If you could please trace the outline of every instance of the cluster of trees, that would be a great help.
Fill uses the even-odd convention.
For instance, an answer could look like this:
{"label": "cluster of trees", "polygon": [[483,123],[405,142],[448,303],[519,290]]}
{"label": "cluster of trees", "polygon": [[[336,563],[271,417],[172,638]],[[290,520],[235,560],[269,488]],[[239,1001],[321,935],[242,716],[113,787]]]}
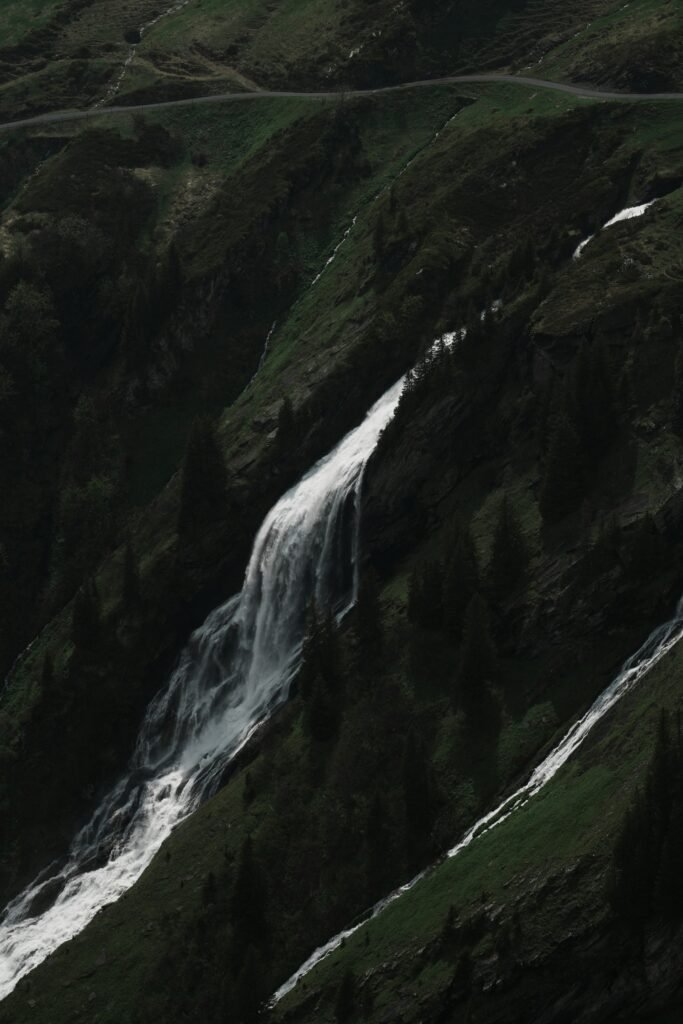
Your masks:
{"label": "cluster of trees", "polygon": [[638,793],[627,813],[613,851],[613,865],[609,883],[609,898],[615,913],[621,920],[641,929],[654,918],[679,920],[683,911],[683,877],[680,867],[683,857],[683,743],[681,710],[672,715],[663,710],[660,717],[656,747],[644,787]]}
{"label": "cluster of trees", "polygon": [[591,483],[597,466],[615,438],[619,425],[617,404],[611,377],[602,348],[591,338],[582,343],[575,361],[564,379],[552,385],[540,413],[539,426],[542,466],[542,478],[539,496],[540,509],[545,522],[553,524],[577,508]]}
{"label": "cluster of trees", "polygon": [[500,619],[500,612],[504,605],[524,583],[530,555],[517,514],[506,492],[499,503],[492,541],[490,557],[485,570],[482,566],[469,528],[460,529],[448,547],[446,557],[416,568],[410,576],[408,598],[408,618],[411,625],[410,644],[411,677],[417,682],[430,668],[432,641],[429,635],[438,630],[459,652],[456,670],[452,673],[454,702],[463,704],[468,711],[475,711],[484,698],[487,688],[496,678],[497,654],[495,619]]}
{"label": "cluster of trees", "polygon": [[228,485],[226,469],[214,422],[208,417],[198,417],[193,423],[189,434],[181,471],[178,522],[178,533],[181,550],[199,543],[208,529],[225,519],[228,496]]}

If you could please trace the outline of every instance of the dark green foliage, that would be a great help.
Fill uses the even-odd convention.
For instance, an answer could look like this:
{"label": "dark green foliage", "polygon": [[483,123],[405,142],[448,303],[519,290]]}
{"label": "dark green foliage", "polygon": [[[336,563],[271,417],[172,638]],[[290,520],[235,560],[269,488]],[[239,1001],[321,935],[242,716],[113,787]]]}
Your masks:
{"label": "dark green foliage", "polygon": [[178,530],[181,542],[190,543],[201,538],[204,529],[224,519],[226,513],[227,491],[227,478],[223,457],[212,421],[206,418],[198,418],[193,424],[188,441],[182,471]]}
{"label": "dark green foliage", "polygon": [[463,631],[463,638],[458,671],[458,691],[467,708],[475,709],[481,705],[486,687],[495,680],[497,672],[497,654],[491,628],[490,616],[487,602],[481,594],[475,594],[466,609]]}
{"label": "dark green foliage", "polygon": [[251,1024],[259,1018],[261,1009],[269,993],[265,983],[263,961],[257,950],[252,945],[247,950],[237,984],[235,1007],[239,1024]]}
{"label": "dark green foliage", "polygon": [[261,949],[267,941],[266,902],[265,881],[255,855],[251,836],[246,837],[241,852],[230,904],[231,920],[240,944],[243,949],[250,945]]}
{"label": "dark green foliage", "polygon": [[539,499],[541,513],[546,523],[553,524],[575,509],[584,493],[586,471],[580,439],[566,411],[560,410],[551,425],[547,453],[544,463]]}
{"label": "dark green foliage", "polygon": [[573,386],[574,391],[573,400],[576,406],[576,421],[588,462],[594,462],[606,450],[616,433],[618,422],[611,376],[606,363],[603,349],[590,339],[582,344],[575,364]]}
{"label": "dark green foliage", "polygon": [[413,860],[429,846],[435,811],[434,790],[429,761],[421,744],[411,732],[407,738],[404,752],[402,770],[403,794],[405,803],[406,823],[406,842],[409,855]]}
{"label": "dark green foliage", "polygon": [[44,692],[48,692],[53,689],[55,680],[54,673],[54,665],[50,654],[49,652],[44,655],[41,673],[41,687]]}
{"label": "dark green foliage", "polygon": [[450,638],[456,643],[460,643],[465,612],[470,601],[480,587],[480,575],[478,557],[469,526],[458,531],[450,560],[447,565],[443,599],[444,611],[444,626]]}
{"label": "dark green foliage", "polygon": [[123,558],[122,589],[122,599],[125,607],[131,609],[135,608],[138,604],[141,596],[140,591],[140,582],[137,562],[129,537],[124,545]]}
{"label": "dark green foliage", "polygon": [[338,632],[333,618],[329,613],[321,620],[313,607],[309,613],[302,654],[302,662],[298,677],[300,692],[306,706],[305,721],[311,738],[320,742],[330,741],[336,734],[341,716],[343,693],[343,680]]}
{"label": "dark green foliage", "polygon": [[294,437],[296,424],[296,420],[292,404],[289,397],[285,397],[279,409],[276,439],[278,450],[283,453],[286,453],[288,446],[292,444]]}
{"label": "dark green foliage", "polygon": [[355,610],[355,626],[359,644],[359,651],[361,659],[361,668],[368,658],[370,662],[381,652],[383,640],[383,631],[382,612],[379,600],[379,589],[377,580],[372,570],[368,570],[363,573],[360,582],[358,592],[358,598]]}
{"label": "dark green foliage", "polygon": [[72,637],[75,648],[79,651],[93,650],[100,638],[100,612],[99,599],[94,581],[90,578],[79,590],[74,598],[72,610]]}
{"label": "dark green foliage", "polygon": [[411,623],[427,629],[438,629],[443,621],[443,573],[441,565],[437,562],[431,561],[423,569],[417,568],[412,572],[409,582],[408,601],[408,618]]}
{"label": "dark green foliage", "polygon": [[673,428],[679,435],[683,434],[683,345],[679,344],[679,346],[676,357],[673,387],[672,394],[672,424]]}
{"label": "dark green foliage", "polygon": [[667,919],[678,919],[683,911],[683,883],[680,866],[683,861],[683,750],[679,711],[676,716],[673,736],[670,716],[663,711],[660,718],[656,746],[644,788],[640,791],[626,815],[613,852],[613,864],[608,889],[611,904],[618,917],[632,926],[640,929],[652,914]]}
{"label": "dark green foliage", "polygon": [[335,1007],[335,1018],[338,1024],[344,1024],[352,1017],[356,1003],[356,982],[355,977],[351,969],[347,969],[344,973],[339,987]]}
{"label": "dark green foliage", "polygon": [[505,600],[523,579],[529,560],[529,552],[515,511],[506,492],[500,502],[493,540],[491,556],[488,568],[488,582],[491,593],[496,600]]}

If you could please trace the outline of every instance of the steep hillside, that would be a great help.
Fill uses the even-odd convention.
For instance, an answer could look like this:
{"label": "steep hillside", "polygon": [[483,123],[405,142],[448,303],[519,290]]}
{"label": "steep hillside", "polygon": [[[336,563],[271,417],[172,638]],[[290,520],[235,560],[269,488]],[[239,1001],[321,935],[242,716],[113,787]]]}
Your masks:
{"label": "steep hillside", "polygon": [[268,4],[260,0],[227,4],[208,0],[177,0],[169,4],[145,0],[48,0],[32,5],[9,3],[0,14],[0,115],[8,119],[39,110],[98,106],[115,101],[129,103],[265,88],[361,88],[470,71],[539,69],[548,76],[646,91],[665,91],[681,85],[680,12],[675,1],[636,0],[625,7],[616,0],[584,0],[571,6],[555,0],[430,0],[426,3],[322,0]]}
{"label": "steep hillside", "polygon": [[[252,102],[97,114],[89,121],[32,125],[0,135],[0,673],[0,895],[9,908],[0,927],[0,1023],[97,1020],[102,1024],[337,1021],[625,1022],[678,1011],[680,901],[674,868],[681,838],[680,651],[673,647],[610,713],[541,793],[454,859],[440,859],[476,821],[525,780],[658,624],[671,618],[683,585],[683,307],[683,101],[605,101],[514,84],[460,83],[370,95],[262,97]],[[681,19],[676,3],[485,3],[175,3],[75,1],[4,7],[0,107],[5,116],[114,99],[135,101],[233,89],[358,87],[494,68],[647,92],[680,86]],[[114,903],[95,902],[76,929],[64,900],[90,899],[86,880],[127,852],[139,820],[167,802],[199,793],[170,837],[161,827]],[[363,917],[374,904],[436,863],[420,882],[357,931],[274,1007],[266,1003],[316,948]],[[250,685],[260,696],[226,753],[220,706],[241,710]],[[40,935],[34,960],[21,961],[20,927]],[[355,430],[379,398],[384,417],[375,433]],[[245,620],[276,633],[278,645],[258,645]],[[353,458],[324,460],[345,436]],[[88,854],[71,877],[75,834]],[[159,728],[140,732],[154,696]],[[345,490],[333,477],[352,464],[357,475]],[[103,807],[114,824],[99,843]],[[318,490],[287,491],[320,475]]]}

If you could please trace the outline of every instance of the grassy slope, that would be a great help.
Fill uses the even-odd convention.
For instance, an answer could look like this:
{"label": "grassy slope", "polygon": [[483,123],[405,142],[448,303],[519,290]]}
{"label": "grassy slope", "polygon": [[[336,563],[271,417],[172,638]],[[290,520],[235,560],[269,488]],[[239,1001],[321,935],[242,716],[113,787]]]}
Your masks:
{"label": "grassy slope", "polygon": [[[96,999],[101,1000],[107,1020],[117,1020],[130,1007],[164,948],[168,908],[173,906],[178,930],[195,915],[203,880],[220,860],[226,842],[232,859],[243,829],[269,813],[268,791],[256,802],[246,820],[241,810],[241,782],[238,778],[170,841],[172,872],[162,854],[141,884],[79,939],[64,950],[35,977],[41,1013],[53,1013],[42,994],[63,978],[65,969],[75,980],[64,987],[64,1005],[75,1011],[87,997],[82,981],[96,968]],[[226,417],[225,434],[233,457],[240,461],[254,457],[249,424],[254,418],[254,401],[260,410],[269,410],[286,380],[288,386],[307,387],[306,376],[316,379],[319,373],[311,358],[327,359],[319,344],[322,337],[329,340],[332,352],[342,356],[334,341],[339,318],[357,315],[357,299],[349,293],[349,282],[366,260],[371,225],[359,224],[359,230],[320,284],[321,292],[309,294],[295,311],[293,324],[308,322],[307,334],[286,326],[262,377]],[[466,111],[443,138],[412,169],[401,188],[418,191],[425,166],[462,153],[468,143],[475,149],[482,137],[477,133],[496,129],[500,139],[517,140],[521,126],[533,110],[541,124],[564,118],[573,101],[544,95],[529,100],[513,90],[486,90],[484,100]],[[641,131],[650,142],[654,134],[662,151],[658,158],[664,166],[680,153],[680,139],[670,114],[662,109],[655,134],[650,111],[635,115],[638,132],[625,135],[625,146],[638,148]],[[154,546],[168,544],[166,511],[161,506],[142,535],[150,566],[155,562]],[[423,128],[419,141],[414,135],[414,127],[422,118],[416,117],[407,136],[411,145],[396,153],[395,137],[387,131],[385,152],[393,152],[397,172],[418,144],[430,136]],[[24,700],[41,650],[25,663],[13,696],[20,703]],[[511,764],[518,750],[529,742],[523,719],[514,724],[504,742],[512,747]],[[346,213],[338,215],[338,227],[348,223],[348,216],[380,182],[359,184]],[[128,921],[142,917],[150,925],[141,952],[131,942]],[[7,1005],[9,1014],[26,1012],[28,989]],[[296,762],[300,740],[295,729],[288,738],[289,756]],[[530,746],[527,757],[547,735],[547,720]],[[486,507],[478,519],[482,539],[488,531]],[[671,237],[664,218],[659,223],[659,241]],[[341,300],[335,314],[336,325],[328,323],[329,309],[336,299]],[[106,965],[98,965],[92,961],[106,945]],[[404,577],[393,582],[391,594],[405,590]],[[433,112],[437,125],[445,112],[440,100]],[[105,593],[110,586],[105,569],[99,579]],[[380,147],[371,118],[369,136]],[[545,713],[542,703],[533,714],[541,719]],[[571,268],[571,274],[581,275],[583,267]],[[248,454],[240,455],[241,445],[249,445]],[[524,742],[513,734],[517,728]]]}
{"label": "grassy slope", "polygon": [[[373,921],[363,927],[283,1001],[273,1019],[333,1021],[333,1000],[340,975],[349,967],[361,978],[366,978],[376,1000],[369,1020],[379,1019],[399,1006],[412,1005],[446,988],[452,977],[452,964],[442,963],[439,971],[418,955],[439,937],[450,907],[455,907],[464,920],[483,906],[495,920],[497,907],[508,910],[554,883],[580,862],[590,858],[592,879],[600,884],[609,864],[609,853],[628,806],[653,754],[659,708],[674,710],[681,705],[681,676],[683,653],[679,646],[617,706],[549,785],[518,812],[453,859],[447,860]],[[545,894],[524,927],[546,929],[536,940],[554,945],[562,935],[552,938],[552,914],[561,912]],[[604,913],[599,900],[585,908],[594,927]],[[473,960],[485,959],[487,951],[484,944],[473,949]]]}
{"label": "grassy slope", "polygon": [[[491,0],[483,5],[467,3],[454,12],[448,3],[434,2],[411,13],[385,1],[371,5],[324,0],[268,5],[261,0],[245,0],[227,5],[210,0],[192,0],[180,10],[163,17],[147,31],[121,86],[120,96],[130,103],[146,97],[158,99],[246,88],[252,85],[322,87],[350,83],[365,85],[469,70],[534,68],[548,76],[608,83],[643,90],[680,85],[681,22],[676,4],[636,0],[626,10],[614,0],[586,0],[569,6],[556,0],[530,0],[523,4]],[[37,20],[11,4],[3,15],[9,44],[26,43],[34,23],[49,28],[49,42],[42,43],[44,62],[20,51],[11,57],[12,70],[0,86],[0,111],[12,116],[35,109],[90,105],[103,97],[117,77],[129,50],[123,33],[150,21],[160,10],[151,2],[95,0],[70,6],[64,20],[49,19],[55,8],[44,5]]]}
{"label": "grassy slope", "polygon": [[[357,285],[345,275],[342,259],[329,269],[319,287],[320,301],[314,304],[309,296],[306,329],[290,328],[286,316],[264,371],[225,418],[223,433],[229,465],[244,494],[253,493],[261,511],[280,494],[291,474],[301,472],[320,449],[309,452],[305,444],[279,477],[266,467],[272,458],[272,446],[263,424],[273,424],[283,394],[290,393],[297,405],[316,391],[322,380],[339,372],[361,344],[358,326],[373,314],[370,294],[360,304],[354,296]],[[274,311],[266,308],[248,336],[255,347],[247,353],[230,355],[233,364],[218,374],[218,359],[224,359],[224,332],[198,348],[184,374],[184,390],[136,410],[133,422],[131,521],[143,559],[142,572],[152,590],[174,563],[177,479],[158,495],[178,466],[191,418],[197,411],[222,410],[231,391],[238,394],[256,368]],[[274,133],[295,122],[300,127],[318,108],[279,100],[264,109],[201,112],[201,117],[178,116],[178,129],[187,133],[190,149],[197,138],[210,154],[209,166],[200,179],[202,188],[192,189],[199,175],[190,160],[167,171],[156,169],[161,243],[182,224],[187,230],[204,216],[211,220],[211,205],[230,173],[238,175],[250,160],[258,164]],[[373,105],[366,110],[367,146],[373,157],[373,173],[350,183],[350,192],[331,193],[325,221],[307,234],[302,288],[348,225],[349,210],[361,206],[369,190],[378,191],[390,174],[398,175],[412,155],[427,143],[459,101],[452,91],[426,94],[408,113],[404,97],[382,104],[386,114],[381,132]],[[13,677],[5,706],[3,744],[11,761],[15,761],[23,728],[29,727],[32,705],[41,699],[34,682],[47,649],[55,651],[58,672],[67,671],[71,653],[68,609],[48,623],[38,643]],[[118,615],[119,555],[110,553],[96,574],[108,614]],[[214,568],[220,589],[237,586],[246,556],[232,539]],[[50,195],[68,151],[47,162],[31,184],[37,195]],[[357,417],[375,396],[382,383],[365,382],[342,416]],[[110,391],[111,369],[89,386]],[[32,209],[31,189],[20,194],[25,207]],[[241,529],[254,530],[259,518],[255,514]],[[230,220],[221,222],[221,239],[230,231]],[[17,212],[10,206],[5,213],[7,223],[14,220]],[[137,524],[136,506],[149,509]],[[207,392],[206,375],[210,370],[213,390]],[[225,557],[234,561],[234,570],[226,571]],[[334,322],[330,324],[327,303],[334,309]],[[357,321],[352,329],[344,329],[352,316]],[[173,125],[170,113],[158,117]],[[173,632],[172,615],[166,625]]]}

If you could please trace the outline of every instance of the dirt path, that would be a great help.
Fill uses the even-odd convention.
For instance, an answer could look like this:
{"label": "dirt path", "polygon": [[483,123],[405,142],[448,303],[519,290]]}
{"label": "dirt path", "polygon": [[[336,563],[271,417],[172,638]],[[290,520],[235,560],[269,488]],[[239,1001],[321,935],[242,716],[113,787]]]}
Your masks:
{"label": "dirt path", "polygon": [[[102,107],[96,110],[58,111],[11,122],[0,124],[0,131],[70,121],[77,121],[109,114],[130,113],[202,104],[257,101],[266,98],[297,98],[318,101],[338,100],[351,97],[380,95],[442,85],[450,85],[480,83],[496,83],[544,89],[594,100],[638,102],[669,101],[683,101],[683,93],[643,93],[615,92],[587,86],[556,82],[529,77],[490,73],[447,77],[429,80],[424,80],[373,89],[323,92],[288,91],[275,91],[256,88],[252,91],[131,105]],[[253,83],[244,78],[244,84],[253,87]]]}

